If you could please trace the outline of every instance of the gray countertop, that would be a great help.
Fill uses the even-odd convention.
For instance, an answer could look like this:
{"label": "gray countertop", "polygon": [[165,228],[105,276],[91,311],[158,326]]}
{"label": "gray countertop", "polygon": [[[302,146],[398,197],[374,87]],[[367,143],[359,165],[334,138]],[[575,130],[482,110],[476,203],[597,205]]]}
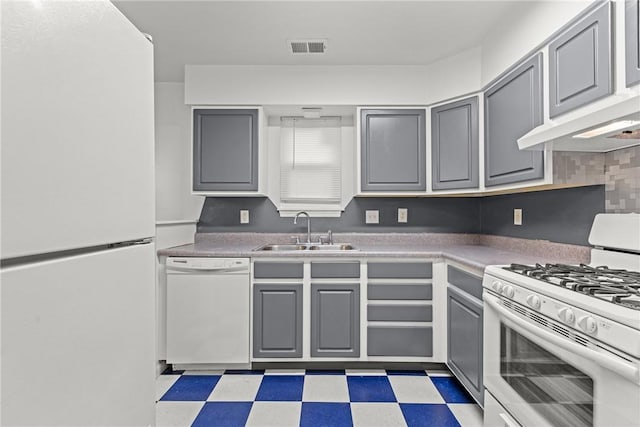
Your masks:
{"label": "gray countertop", "polygon": [[263,233],[209,233],[196,235],[195,243],[159,250],[158,256],[195,257],[232,257],[269,258],[295,257],[302,258],[331,258],[335,257],[350,258],[378,257],[391,258],[425,258],[452,261],[481,275],[486,265],[520,263],[528,264],[552,262],[573,264],[589,262],[589,247],[561,244],[545,241],[510,238],[506,237],[462,234],[404,233],[347,233],[334,235],[335,241],[352,243],[357,247],[357,251],[278,251],[252,251],[257,247],[266,243],[291,243],[290,235]]}

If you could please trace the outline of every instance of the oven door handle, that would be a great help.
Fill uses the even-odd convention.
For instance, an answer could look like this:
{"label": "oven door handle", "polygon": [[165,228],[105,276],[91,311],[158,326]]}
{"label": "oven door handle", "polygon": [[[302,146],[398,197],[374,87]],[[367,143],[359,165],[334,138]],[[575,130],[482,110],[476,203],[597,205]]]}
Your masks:
{"label": "oven door handle", "polygon": [[[600,353],[561,338],[552,333],[539,328],[526,328],[525,330],[528,334],[549,342],[565,350],[576,354],[586,359],[595,361],[597,364],[608,369],[629,380],[636,384],[640,384],[639,368],[631,363],[627,363],[614,356],[607,356]],[[485,294],[484,301],[486,303],[504,319],[507,320],[507,325],[513,329],[522,329],[517,326],[523,320],[498,304],[495,297]]]}

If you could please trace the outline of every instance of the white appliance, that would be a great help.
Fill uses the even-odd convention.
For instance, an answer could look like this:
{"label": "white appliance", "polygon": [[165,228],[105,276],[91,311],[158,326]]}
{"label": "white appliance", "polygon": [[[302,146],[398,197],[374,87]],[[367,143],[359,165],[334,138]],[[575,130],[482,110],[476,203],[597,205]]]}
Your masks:
{"label": "white appliance", "polygon": [[483,280],[484,294],[484,342],[485,426],[593,426],[597,427],[636,426],[640,423],[640,298],[640,214],[598,214],[594,222],[589,241],[594,246],[590,265],[487,266]]}
{"label": "white appliance", "polygon": [[1,380],[2,386],[0,424],[10,426],[30,425],[85,426],[145,426],[155,424],[154,355],[155,258],[154,231],[153,45],[109,2],[2,1],[1,6],[2,107],[1,210]]}
{"label": "white appliance", "polygon": [[248,258],[193,258],[169,257],[166,262],[167,280],[167,362],[173,364],[175,369],[224,367],[249,368],[250,314],[250,263]]}

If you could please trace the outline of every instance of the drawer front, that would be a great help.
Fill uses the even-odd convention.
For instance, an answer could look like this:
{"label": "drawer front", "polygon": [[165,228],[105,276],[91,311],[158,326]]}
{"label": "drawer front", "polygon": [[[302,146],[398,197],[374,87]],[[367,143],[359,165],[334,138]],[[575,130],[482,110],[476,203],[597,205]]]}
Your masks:
{"label": "drawer front", "polygon": [[303,278],[303,262],[254,262],[254,278]]}
{"label": "drawer front", "polygon": [[360,262],[311,262],[311,278],[360,278]]}
{"label": "drawer front", "polygon": [[432,284],[368,284],[368,300],[432,300]]}
{"label": "drawer front", "polygon": [[432,331],[431,327],[386,327],[368,327],[368,336],[367,351],[369,356],[404,356],[429,357],[433,354]]}
{"label": "drawer front", "polygon": [[478,277],[452,266],[448,266],[447,271],[447,281],[461,290],[479,299],[482,299],[482,278]]}
{"label": "drawer front", "polygon": [[432,278],[432,263],[428,262],[415,262],[407,263],[385,262],[373,262],[368,264],[368,278],[397,278],[401,279],[424,278]]}
{"label": "drawer front", "polygon": [[418,306],[396,305],[368,305],[367,310],[367,315],[368,321],[404,321],[427,322],[432,322],[432,306]]}

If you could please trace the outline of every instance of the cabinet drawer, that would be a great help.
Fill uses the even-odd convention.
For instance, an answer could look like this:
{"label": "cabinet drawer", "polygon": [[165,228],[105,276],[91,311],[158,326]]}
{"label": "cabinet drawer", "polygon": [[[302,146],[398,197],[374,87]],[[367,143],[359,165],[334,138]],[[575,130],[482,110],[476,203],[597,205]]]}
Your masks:
{"label": "cabinet drawer", "polygon": [[432,300],[432,284],[427,284],[368,284],[368,300]]}
{"label": "cabinet drawer", "polygon": [[254,272],[253,274],[254,278],[303,278],[303,262],[254,262]]}
{"label": "cabinet drawer", "polygon": [[408,263],[386,262],[373,262],[368,264],[368,278],[432,278],[432,263],[428,262],[412,262]]}
{"label": "cabinet drawer", "polygon": [[311,262],[311,278],[360,278],[360,262]]}
{"label": "cabinet drawer", "polygon": [[367,351],[369,356],[405,356],[428,357],[433,355],[432,332],[432,327],[400,327],[387,326],[383,327],[368,327]]}
{"label": "cabinet drawer", "polygon": [[432,321],[432,306],[418,306],[396,305],[368,305],[367,310],[367,315],[368,321],[403,321],[428,322]]}
{"label": "cabinet drawer", "polygon": [[461,290],[479,299],[482,299],[482,278],[470,274],[453,266],[447,266],[447,281]]}

